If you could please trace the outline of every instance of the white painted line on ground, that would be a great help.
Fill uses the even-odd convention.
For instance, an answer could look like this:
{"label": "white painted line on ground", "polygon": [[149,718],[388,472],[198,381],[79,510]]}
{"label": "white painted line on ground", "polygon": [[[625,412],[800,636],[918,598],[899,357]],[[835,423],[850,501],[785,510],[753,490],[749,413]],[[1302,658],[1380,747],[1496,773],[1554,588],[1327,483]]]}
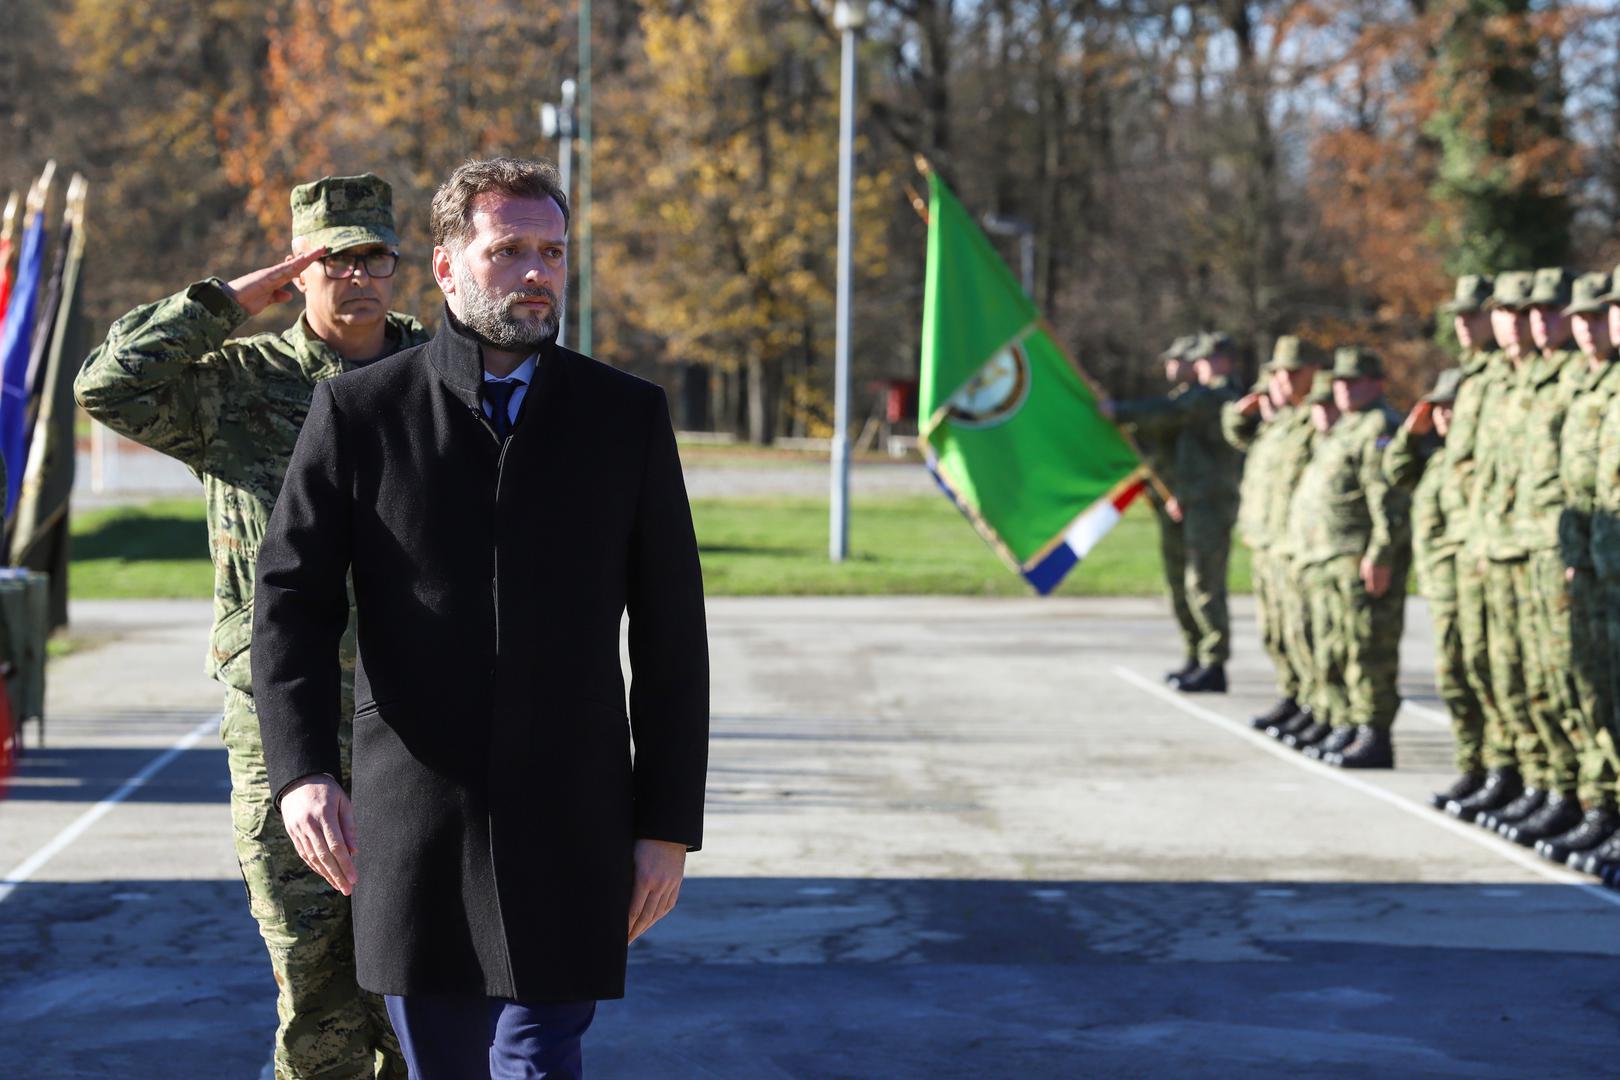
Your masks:
{"label": "white painted line on ground", "polygon": [[1605,904],[1620,908],[1620,894],[1591,883],[1588,879],[1557,867],[1509,842],[1433,809],[1387,790],[1360,777],[1353,772],[1334,768],[1308,758],[1235,720],[1187,699],[1180,694],[1128,668],[1115,666],[1114,673],[1123,680],[1160,699],[1183,713],[1225,730],[1269,753],[1317,775],[1382,801],[1434,827],[1442,828],[1538,875],[1560,884],[1572,885]]}
{"label": "white painted line on ground", "polygon": [[1425,720],[1449,730],[1451,726],[1451,720],[1448,713],[1428,706],[1417,704],[1407,700],[1403,700],[1400,707],[1402,711],[1408,711]]}
{"label": "white painted line on ground", "polygon": [[54,857],[73,843],[98,820],[144,785],[160,771],[210,733],[218,731],[221,718],[217,715],[201,723],[172,746],[152,760],[111,794],[83,813],[51,840],[0,880],[0,904],[9,897],[17,886],[27,881]]}

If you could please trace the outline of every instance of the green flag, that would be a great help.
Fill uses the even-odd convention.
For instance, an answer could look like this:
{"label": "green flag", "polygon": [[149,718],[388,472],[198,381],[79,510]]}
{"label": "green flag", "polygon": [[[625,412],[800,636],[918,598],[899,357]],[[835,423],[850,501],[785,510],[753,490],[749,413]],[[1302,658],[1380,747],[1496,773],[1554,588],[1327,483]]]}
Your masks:
{"label": "green flag", "polygon": [[1050,335],[1037,310],[980,229],[936,174],[930,172],[929,235],[922,340],[920,434],[929,468],[941,486],[999,555],[1041,594],[1050,593],[1143,489],[1147,472],[1125,437],[1096,409],[1096,395]]}

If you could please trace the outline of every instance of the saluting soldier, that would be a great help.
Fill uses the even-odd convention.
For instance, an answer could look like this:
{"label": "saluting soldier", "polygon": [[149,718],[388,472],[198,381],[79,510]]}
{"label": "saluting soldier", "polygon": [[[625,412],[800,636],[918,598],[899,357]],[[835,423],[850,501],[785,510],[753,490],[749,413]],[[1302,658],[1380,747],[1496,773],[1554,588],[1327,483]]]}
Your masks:
{"label": "saluting soldier", "polygon": [[[1607,731],[1600,730],[1598,738],[1612,757],[1620,740],[1620,386],[1603,410],[1598,439],[1598,457],[1591,523],[1591,549],[1595,596],[1592,605],[1598,610],[1606,648],[1608,717]],[[1576,868],[1599,875],[1612,887],[1620,887],[1620,834],[1615,835],[1588,853],[1573,857]],[[1611,277],[1611,288],[1603,297],[1610,349],[1620,349],[1620,265]],[[1615,793],[1620,798],[1620,782]]]}
{"label": "saluting soldier", "polygon": [[[1198,627],[1186,599],[1186,551],[1181,509],[1174,499],[1163,496],[1157,486],[1149,485],[1148,497],[1158,522],[1162,565],[1174,615],[1183,640],[1185,661],[1180,667],[1166,674],[1166,680],[1172,683],[1190,674],[1197,666]],[[1169,389],[1164,397],[1167,402],[1179,399],[1195,384],[1194,366],[1190,354],[1197,341],[1197,335],[1184,335],[1175,339],[1159,357]],[[1176,437],[1174,431],[1161,431],[1150,427],[1137,430],[1138,446],[1147,462],[1170,492],[1175,490]]]}
{"label": "saluting soldier", "polygon": [[1312,594],[1312,627],[1322,698],[1327,702],[1332,731],[1302,748],[1307,755],[1344,768],[1390,768],[1394,762],[1391,730],[1400,701],[1397,685],[1399,643],[1404,625],[1405,581],[1410,562],[1409,495],[1385,478],[1382,456],[1402,419],[1384,399],[1384,366],[1378,353],[1360,346],[1337,349],[1332,370],[1334,401],[1342,415],[1303,471],[1293,509],[1297,557],[1306,570]]}
{"label": "saluting soldier", "polygon": [[[215,573],[214,619],[207,672],[227,687],[220,733],[228,751],[234,840],[251,908],[267,946],[278,990],[275,1071],[278,1078],[404,1077],[407,1071],[381,999],[359,989],[355,976],[349,901],[304,864],[272,807],[249,668],[257,553],[316,384],[429,339],[416,319],[388,310],[399,252],[389,184],[374,175],[322,178],[292,189],[292,252],[278,264],[230,280],[212,277],[121,317],[78,375],[74,393],[89,414],[120,433],[183,462],[202,480]],[[305,310],[284,333],[230,337],[249,318],[302,293]],[[343,643],[342,740],[344,786],[349,780],[355,630],[352,615]]]}
{"label": "saluting soldier", "polygon": [[1279,700],[1271,709],[1251,719],[1251,725],[1260,730],[1293,722],[1304,706],[1300,673],[1289,655],[1284,611],[1292,584],[1287,557],[1271,550],[1282,545],[1288,499],[1309,455],[1314,430],[1305,400],[1321,364],[1320,353],[1294,335],[1279,336],[1263,376],[1249,395],[1222,408],[1223,435],[1234,448],[1247,453],[1241,484],[1238,531],[1251,551],[1251,571],[1262,642],[1276,672]]}

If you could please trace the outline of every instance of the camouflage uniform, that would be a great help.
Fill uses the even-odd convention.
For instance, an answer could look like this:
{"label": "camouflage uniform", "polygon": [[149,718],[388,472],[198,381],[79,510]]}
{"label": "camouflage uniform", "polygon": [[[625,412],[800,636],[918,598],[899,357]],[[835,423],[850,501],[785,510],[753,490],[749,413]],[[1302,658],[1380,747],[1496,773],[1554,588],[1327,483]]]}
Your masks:
{"label": "camouflage uniform", "polygon": [[[1405,583],[1410,561],[1409,495],[1384,478],[1383,454],[1400,422],[1400,416],[1381,398],[1359,411],[1345,414],[1320,443],[1301,476],[1290,512],[1290,541],[1311,597],[1313,646],[1321,682],[1319,718],[1337,727],[1362,726],[1385,732],[1392,726],[1400,701],[1397,685],[1399,643],[1404,624]],[[1351,347],[1337,351],[1334,378],[1383,374],[1375,356]],[[1390,586],[1381,597],[1370,596],[1360,578],[1362,558],[1391,569]]]}
{"label": "camouflage uniform", "polygon": [[1310,393],[1300,409],[1300,421],[1286,450],[1280,447],[1277,453],[1279,479],[1266,517],[1277,538],[1269,548],[1282,596],[1281,610],[1285,652],[1299,682],[1298,704],[1311,710],[1315,720],[1330,724],[1331,703],[1325,690],[1327,680],[1317,662],[1311,598],[1318,591],[1312,569],[1301,561],[1297,544],[1303,533],[1301,516],[1307,509],[1296,506],[1300,478],[1327,434],[1318,431],[1312,419],[1312,406],[1319,403],[1332,404],[1332,372],[1319,370]]}
{"label": "camouflage uniform", "polygon": [[[75,379],[75,395],[87,412],[116,431],[185,463],[203,482],[215,581],[214,619],[207,672],[227,687],[220,734],[228,752],[235,845],[252,912],[267,945],[278,989],[277,1078],[404,1077],[406,1070],[382,1001],[356,984],[348,901],[303,863],[272,806],[252,693],[249,652],[256,556],[316,383],[353,367],[314,334],[302,317],[284,333],[228,338],[248,315],[216,277],[121,317]],[[336,249],[378,241],[396,244],[390,223],[385,231],[363,213],[378,206],[380,181],[373,177],[329,179],[294,190],[295,234]],[[353,612],[342,646],[343,785],[348,788],[355,643]],[[395,350],[423,343],[429,337],[416,319],[389,312],[386,331]],[[332,188],[355,195],[345,208]]]}
{"label": "camouflage uniform", "polygon": [[[1156,487],[1149,485],[1148,498],[1158,520],[1161,560],[1174,616],[1183,639],[1185,656],[1196,659],[1199,629],[1187,600],[1186,581],[1186,551],[1183,524],[1170,516],[1164,499]],[[1146,462],[1167,488],[1174,491],[1176,443],[1174,434],[1137,430],[1136,435],[1138,446]],[[1179,338],[1161,355],[1160,360],[1186,360],[1186,352],[1193,343],[1193,336]],[[1178,399],[1191,388],[1188,384],[1179,384],[1164,396],[1169,402]]]}
{"label": "camouflage uniform", "polygon": [[[1303,704],[1309,665],[1290,655],[1287,607],[1294,584],[1290,559],[1283,551],[1289,497],[1309,456],[1315,433],[1307,406],[1283,406],[1268,419],[1240,414],[1234,401],[1222,408],[1222,431],[1228,443],[1246,455],[1241,485],[1237,526],[1240,535],[1251,551],[1251,572],[1262,643],[1272,661],[1281,698]],[[1321,366],[1295,336],[1279,337],[1267,371],[1292,371]],[[1259,393],[1265,389],[1263,380],[1255,389]]]}
{"label": "camouflage uniform", "polygon": [[1174,440],[1173,492],[1183,511],[1182,533],[1187,553],[1184,578],[1187,604],[1194,625],[1193,650],[1189,653],[1203,668],[1224,665],[1229,655],[1230,635],[1226,583],[1231,533],[1237,509],[1241,457],[1221,436],[1221,408],[1241,395],[1225,376],[1207,385],[1194,385],[1173,396],[1116,403],[1116,419],[1150,440]]}
{"label": "camouflage uniform", "polygon": [[[1457,770],[1463,774],[1483,771],[1485,715],[1469,684],[1458,627],[1457,555],[1460,544],[1447,526],[1445,493],[1450,474],[1447,466],[1448,448],[1439,435],[1416,436],[1404,427],[1395,435],[1384,455],[1384,470],[1390,483],[1412,492],[1413,551],[1419,588],[1427,600],[1434,630],[1437,688],[1451,715]],[[1434,391],[1424,399],[1437,404],[1453,405],[1463,370],[1453,368],[1444,373]]]}

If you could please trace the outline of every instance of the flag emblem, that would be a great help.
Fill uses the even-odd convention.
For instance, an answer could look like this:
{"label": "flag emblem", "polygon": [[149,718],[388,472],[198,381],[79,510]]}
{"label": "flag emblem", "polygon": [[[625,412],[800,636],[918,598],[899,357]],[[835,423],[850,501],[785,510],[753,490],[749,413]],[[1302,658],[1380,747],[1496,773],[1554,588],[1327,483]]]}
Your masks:
{"label": "flag emblem", "polygon": [[1008,421],[1025,402],[1030,391],[1031,371],[1027,353],[1016,343],[1008,346],[992,358],[950,400],[947,414],[951,423],[970,428],[989,428]]}

